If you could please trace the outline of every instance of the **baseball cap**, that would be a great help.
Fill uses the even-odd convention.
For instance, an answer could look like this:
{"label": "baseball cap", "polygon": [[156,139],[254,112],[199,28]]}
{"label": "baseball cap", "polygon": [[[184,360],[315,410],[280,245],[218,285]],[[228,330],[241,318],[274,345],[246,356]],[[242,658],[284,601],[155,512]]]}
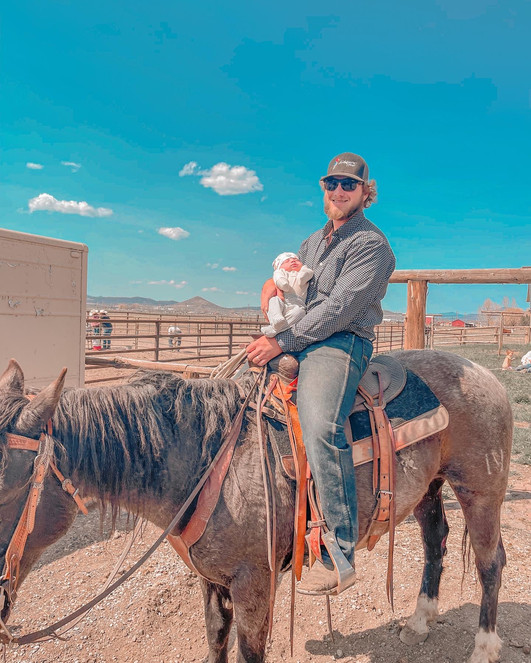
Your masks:
{"label": "baseball cap", "polygon": [[321,178],[321,181],[330,176],[342,176],[349,177],[366,182],[369,176],[369,170],[365,161],[361,156],[347,152],[334,157],[329,164],[327,174]]}

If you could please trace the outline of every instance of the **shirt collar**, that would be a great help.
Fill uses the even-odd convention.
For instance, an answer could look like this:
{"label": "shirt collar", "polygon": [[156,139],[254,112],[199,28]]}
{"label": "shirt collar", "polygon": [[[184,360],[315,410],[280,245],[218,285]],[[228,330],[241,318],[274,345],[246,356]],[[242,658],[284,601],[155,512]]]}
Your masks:
{"label": "shirt collar", "polygon": [[[347,237],[357,230],[361,222],[365,218],[363,210],[358,210],[341,226],[337,230],[332,232],[332,234],[336,234],[340,237]],[[333,228],[333,223],[330,219],[323,228],[323,238],[326,238]]]}

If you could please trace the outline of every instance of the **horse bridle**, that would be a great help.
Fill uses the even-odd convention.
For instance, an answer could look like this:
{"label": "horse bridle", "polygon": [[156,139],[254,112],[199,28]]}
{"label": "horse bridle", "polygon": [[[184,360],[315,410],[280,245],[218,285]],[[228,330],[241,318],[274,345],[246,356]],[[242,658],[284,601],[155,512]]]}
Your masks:
{"label": "horse bridle", "polygon": [[46,426],[46,430],[42,432],[38,440],[11,433],[6,433],[7,448],[35,452],[37,454],[33,464],[33,472],[30,481],[30,487],[24,508],[16,526],[6,551],[3,571],[0,577],[0,611],[5,601],[4,594],[7,590],[8,599],[13,603],[19,582],[19,570],[27,539],[34,529],[36,512],[39,502],[45,478],[49,469],[53,471],[64,491],[74,499],[79,509],[86,515],[89,511],[71,481],[63,475],[57,467],[54,456],[54,441],[52,435],[52,423],[50,419]]}

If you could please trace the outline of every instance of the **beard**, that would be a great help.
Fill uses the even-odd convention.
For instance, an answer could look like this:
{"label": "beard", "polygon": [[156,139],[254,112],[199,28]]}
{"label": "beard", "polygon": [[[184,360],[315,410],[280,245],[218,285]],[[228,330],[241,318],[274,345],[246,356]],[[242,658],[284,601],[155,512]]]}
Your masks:
{"label": "beard", "polygon": [[328,219],[335,221],[345,221],[349,219],[353,214],[361,208],[361,203],[354,203],[344,211],[338,208],[330,201],[325,196],[324,201],[324,211]]}

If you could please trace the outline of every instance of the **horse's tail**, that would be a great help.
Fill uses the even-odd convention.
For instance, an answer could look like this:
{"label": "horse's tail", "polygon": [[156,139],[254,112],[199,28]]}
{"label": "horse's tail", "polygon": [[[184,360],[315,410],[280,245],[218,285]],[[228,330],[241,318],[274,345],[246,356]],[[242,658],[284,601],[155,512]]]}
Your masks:
{"label": "horse's tail", "polygon": [[464,532],[463,532],[461,549],[462,555],[463,568],[463,572],[461,582],[461,591],[463,588],[463,584],[466,573],[470,571],[471,553],[471,544],[470,542],[468,526],[465,524]]}

